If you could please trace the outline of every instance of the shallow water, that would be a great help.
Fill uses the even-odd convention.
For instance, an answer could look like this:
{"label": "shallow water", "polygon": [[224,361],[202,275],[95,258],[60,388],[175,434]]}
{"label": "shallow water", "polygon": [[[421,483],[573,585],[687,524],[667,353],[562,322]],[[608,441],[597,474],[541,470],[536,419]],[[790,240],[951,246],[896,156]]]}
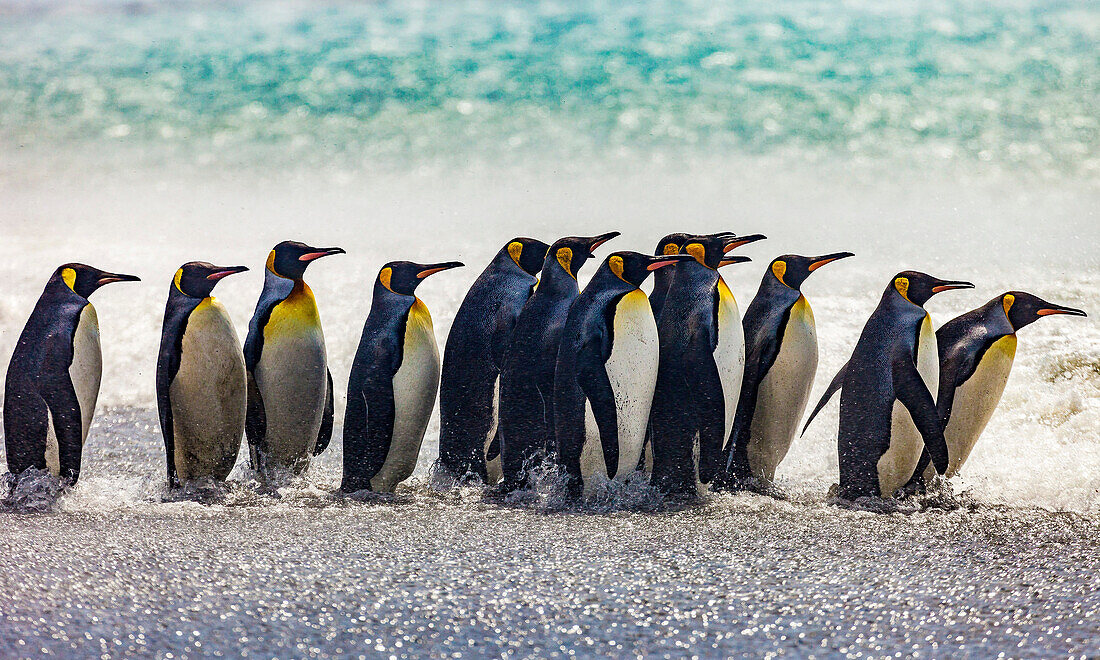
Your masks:
{"label": "shallow water", "polygon": [[[0,0],[0,363],[4,364],[49,272],[69,259],[142,275],[144,283],[110,286],[95,295],[104,345],[104,381],[78,487],[56,500],[49,492],[21,492],[23,513],[0,512],[0,656],[79,655],[404,655],[697,654],[1049,656],[1100,654],[1100,253],[1100,128],[1093,108],[1100,106],[1100,14],[1090,2],[732,3],[650,0],[638,3],[336,2],[153,2]],[[378,268],[389,259],[462,260],[470,267],[432,277],[417,291],[432,312],[441,346],[465,289],[511,235],[555,236],[623,231],[608,248],[646,250],[670,230],[762,232],[771,238],[743,250],[757,261],[724,273],[744,309],[768,260],[779,253],[853,250],[858,256],[817,272],[803,287],[817,318],[821,355],[815,396],[845,359],[890,275],[905,267],[976,282],[977,290],[939,295],[928,306],[937,325],[1011,288],[1090,311],[1091,319],[1047,318],[1021,331],[1016,363],[999,410],[951,490],[916,504],[862,510],[835,506],[825,495],[836,479],[835,404],[798,440],[777,473],[782,500],[755,495],[713,496],[697,507],[671,508],[637,483],[578,510],[563,506],[550,480],[534,495],[503,503],[473,488],[446,492],[429,484],[439,424],[432,419],[416,474],[393,500],[335,498],[341,463],[338,439],[304,477],[273,494],[258,491],[239,464],[225,493],[202,493],[201,501],[165,501],[163,455],[152,390],[165,291],[178,264],[195,258],[254,267],[216,289],[242,335],[263,281],[259,270],[270,246],[287,237],[346,248],[349,254],[318,262],[306,276],[318,297],[342,418],[343,390]]]}

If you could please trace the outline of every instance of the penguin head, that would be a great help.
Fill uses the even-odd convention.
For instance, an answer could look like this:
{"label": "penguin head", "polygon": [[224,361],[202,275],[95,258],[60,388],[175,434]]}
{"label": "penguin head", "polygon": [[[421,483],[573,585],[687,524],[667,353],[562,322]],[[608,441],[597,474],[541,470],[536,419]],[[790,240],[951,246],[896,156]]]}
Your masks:
{"label": "penguin head", "polygon": [[678,254],[685,243],[691,236],[691,234],[683,233],[672,233],[662,238],[657,244],[654,255],[674,255]]}
{"label": "penguin head", "polygon": [[300,280],[309,264],[316,259],[335,254],[342,254],[346,251],[337,247],[322,248],[314,247],[295,241],[283,241],[274,247],[268,256],[267,267],[273,274],[289,279]]}
{"label": "penguin head", "polygon": [[801,285],[813,271],[820,267],[837,260],[853,256],[852,252],[838,252],[820,256],[812,257],[790,254],[778,257],[772,261],[769,271],[779,282],[794,290],[799,290]]}
{"label": "penguin head", "polygon": [[435,273],[450,269],[465,266],[460,262],[446,262],[430,264],[423,264],[406,261],[396,261],[387,263],[380,271],[377,280],[376,286],[382,286],[388,291],[402,295],[413,296],[416,288],[423,279]]}
{"label": "penguin head", "polygon": [[210,296],[215,285],[222,279],[230,275],[250,270],[244,266],[234,266],[230,267],[216,266],[207,262],[193,261],[182,265],[177,271],[174,277],[174,286],[182,293],[190,297],[199,298],[205,298]]}
{"label": "penguin head", "polygon": [[524,271],[533,276],[537,275],[541,269],[550,246],[541,241],[525,237],[517,237],[508,242],[505,248],[512,260]]}
{"label": "penguin head", "polygon": [[907,300],[915,305],[922,306],[933,296],[938,293],[950,290],[975,288],[972,283],[965,281],[944,280],[916,271],[902,271],[895,276],[890,286]]}
{"label": "penguin head", "polygon": [[107,272],[81,263],[69,263],[61,266],[56,269],[53,277],[61,279],[69,288],[82,297],[87,298],[99,288],[109,283],[129,281],[141,281],[138,276]]}
{"label": "penguin head", "polygon": [[604,243],[620,235],[620,232],[610,232],[602,235],[587,237],[573,237],[561,238],[551,245],[546,255],[546,263],[553,259],[575,280],[579,270],[588,259],[594,256],[594,250]]}
{"label": "penguin head", "polygon": [[695,258],[688,254],[678,255],[660,255],[652,256],[630,251],[621,251],[609,255],[605,261],[607,268],[618,278],[638,288],[652,272],[680,261],[691,261]]}
{"label": "penguin head", "polygon": [[765,239],[765,235],[757,234],[738,236],[730,232],[721,232],[716,234],[698,235],[691,236],[686,239],[681,251],[694,257],[696,261],[709,268],[714,269],[737,263],[744,263],[752,260],[747,257],[726,254],[739,247],[749,243]]}
{"label": "penguin head", "polygon": [[1053,315],[1068,315],[1086,317],[1086,313],[1082,310],[1050,303],[1032,294],[1019,291],[1011,291],[1001,295],[1000,300],[1007,317],[1014,330],[1018,330],[1044,316]]}

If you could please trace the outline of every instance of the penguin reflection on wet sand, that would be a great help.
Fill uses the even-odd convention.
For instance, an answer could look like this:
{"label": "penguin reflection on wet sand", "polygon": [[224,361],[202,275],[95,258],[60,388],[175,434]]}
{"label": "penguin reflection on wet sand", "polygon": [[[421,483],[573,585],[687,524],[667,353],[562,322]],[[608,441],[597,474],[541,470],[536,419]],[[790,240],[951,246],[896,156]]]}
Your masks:
{"label": "penguin reflection on wet sand", "polygon": [[568,478],[571,495],[591,494],[604,478],[623,479],[636,470],[642,450],[658,368],[659,348],[656,323],[647,297],[639,288],[650,273],[684,260],[694,260],[690,255],[650,256],[632,252],[617,252],[606,258],[571,308],[564,327],[556,365],[554,395],[554,425],[557,447],[556,455]]}
{"label": "penguin reflection on wet sand", "polygon": [[244,358],[236,330],[226,310],[212,294],[215,285],[225,277],[248,270],[245,266],[224,267],[196,261],[184,264],[177,271],[170,286],[165,312],[157,366],[156,389],[158,409],[165,450],[169,487],[176,487],[195,480],[224,481],[236,463],[244,430],[246,409],[246,376]]}
{"label": "penguin reflection on wet sand", "polygon": [[321,453],[331,440],[333,417],[332,379],[328,368],[326,348],[315,298],[310,288],[302,279],[308,265],[317,259],[345,252],[340,248],[318,248],[292,241],[284,241],[273,248],[267,259],[264,286],[251,321],[244,346],[244,355],[247,373],[247,409],[245,430],[249,445],[251,466],[261,480],[269,480],[279,475],[302,473],[308,467],[311,456]]}
{"label": "penguin reflection on wet sand", "polygon": [[681,250],[695,259],[670,266],[675,272],[658,324],[660,355],[657,381],[649,420],[653,455],[652,482],[665,493],[679,497],[695,497],[701,488],[715,477],[720,469],[722,448],[730,432],[737,403],[744,366],[744,338],[736,300],[717,270],[722,266],[750,261],[747,257],[727,255],[731,249],[765,238],[761,235],[738,237],[729,233],[691,237]]}
{"label": "penguin reflection on wet sand", "polygon": [[367,490],[390,493],[414,471],[426,428],[435,402],[440,376],[440,360],[430,313],[422,301],[415,296],[415,290],[423,279],[435,273],[463,266],[460,262],[426,264],[398,261],[386,264],[381,270],[374,285],[373,299],[350,374],[343,431],[343,493]]}
{"label": "penguin reflection on wet sand", "polygon": [[92,419],[101,383],[102,359],[97,313],[87,298],[103,285],[116,282],[139,281],[137,276],[106,272],[80,263],[70,263],[58,267],[48,281],[19,338],[7,370],[3,414],[6,454],[10,475],[14,478],[29,469],[45,470],[73,486],[80,475],[82,450]]}
{"label": "penguin reflection on wet sand", "polygon": [[619,231],[598,236],[561,238],[551,246],[545,258],[538,286],[524,306],[516,323],[505,356],[500,378],[499,411],[499,427],[504,490],[511,491],[529,486],[530,471],[552,447],[554,439],[553,425],[553,396],[554,374],[561,333],[570,308],[579,294],[577,275],[584,263],[594,256],[593,251],[605,242],[617,236]]}
{"label": "penguin reflection on wet sand", "polygon": [[499,375],[504,353],[521,310],[533,292],[549,246],[538,240],[520,237],[509,241],[497,254],[469,289],[454,318],[445,346],[440,387],[440,421],[439,456],[436,472],[454,479],[474,479],[490,484],[498,482],[501,476],[497,431]]}
{"label": "penguin reflection on wet sand", "polygon": [[941,422],[932,393],[938,388],[939,358],[931,318],[923,306],[934,295],[944,291],[974,287],[970,282],[943,280],[915,271],[904,271],[895,276],[885,290],[878,306],[865,325],[849,360],[832,381],[807,422],[807,427],[836,391],[841,390],[838,444],[840,482],[836,495],[849,501],[861,497],[892,497],[912,476],[923,449],[927,447],[937,471],[942,474],[947,468],[948,455]]}
{"label": "penguin reflection on wet sand", "polygon": [[734,425],[725,449],[725,471],[717,485],[729,489],[748,487],[752,481],[765,488],[773,482],[776,468],[788,452],[806,407],[818,363],[818,345],[813,310],[799,289],[808,276],[823,265],[854,255],[848,251],[813,257],[785,254],[773,260],[765,272],[756,296],[747,309],[742,323],[746,345],[746,363]]}
{"label": "penguin reflection on wet sand", "polygon": [[[984,305],[947,322],[936,333],[940,367],[937,409],[943,425],[948,454],[947,478],[955,476],[967,459],[1000,401],[1012,367],[1017,346],[1016,331],[1046,316],[1057,315],[1087,316],[1082,310],[1050,303],[1032,294],[1019,291],[1010,291],[994,298]],[[935,476],[926,450],[922,455],[911,484],[918,489]]]}

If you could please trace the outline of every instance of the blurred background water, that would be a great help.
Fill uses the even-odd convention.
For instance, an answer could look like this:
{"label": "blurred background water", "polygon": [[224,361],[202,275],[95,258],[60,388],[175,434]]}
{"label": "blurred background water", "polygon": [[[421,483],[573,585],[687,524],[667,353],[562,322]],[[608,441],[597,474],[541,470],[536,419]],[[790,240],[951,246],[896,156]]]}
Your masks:
{"label": "blurred background water", "polygon": [[[92,429],[81,484],[47,513],[4,518],[0,551],[0,654],[150,654],[154,648],[188,656],[253,648],[269,655],[445,653],[545,655],[573,650],[614,654],[866,653],[1061,655],[1097,651],[1100,484],[1100,114],[1100,8],[1086,0],[864,2],[522,1],[269,2],[0,0],[0,359],[4,364],[46,278],[57,264],[75,259],[145,278],[96,293],[106,361],[99,417]],[[508,237],[602,233],[614,229],[624,232],[609,248],[647,250],[670,230],[764,232],[771,239],[745,249],[757,262],[725,270],[744,309],[767,260],[780,253],[852,250],[859,257],[820,271],[803,287],[816,311],[822,355],[815,395],[844,361],[890,275],[909,266],[976,282],[978,290],[939,296],[928,307],[938,323],[1016,287],[1090,311],[1092,319],[1046,319],[1024,330],[1004,401],[955,486],[957,510],[874,516],[827,506],[824,493],[836,478],[835,407],[798,442],[777,475],[790,501],[724,495],[688,511],[655,513],[644,492],[580,513],[498,508],[473,491],[441,495],[425,484],[439,428],[433,419],[414,480],[395,505],[333,500],[341,461],[337,446],[280,498],[261,497],[240,483],[222,505],[163,503],[163,462],[152,382],[165,293],[177,265],[193,258],[255,267],[217,287],[242,335],[262,282],[260,267],[270,245],[287,238],[347,248],[349,254],[311,267],[342,411],[342,392],[377,270],[388,259],[464,260],[470,267],[428,280],[418,292],[432,310],[440,345],[467,286]]]}

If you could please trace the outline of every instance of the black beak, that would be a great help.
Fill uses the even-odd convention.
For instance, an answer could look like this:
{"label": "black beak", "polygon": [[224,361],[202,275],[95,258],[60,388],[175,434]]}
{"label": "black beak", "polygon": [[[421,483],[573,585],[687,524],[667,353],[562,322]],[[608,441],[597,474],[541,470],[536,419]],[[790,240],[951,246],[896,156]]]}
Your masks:
{"label": "black beak", "polygon": [[938,280],[937,283],[931,287],[932,293],[939,293],[945,291],[961,289],[969,289],[974,288],[974,284],[967,281],[960,281]]}
{"label": "black beak", "polygon": [[659,269],[673,264],[678,262],[691,261],[696,261],[693,256],[686,254],[676,254],[678,255],[657,256],[651,257],[649,263],[646,267],[648,271],[655,271]]}
{"label": "black beak", "polygon": [[723,252],[727,252],[750,243],[766,239],[767,237],[761,234],[751,234],[753,235],[739,236],[732,237],[723,248]]}
{"label": "black beak", "polygon": [[420,271],[416,275],[417,279],[422,279],[439,272],[464,266],[464,264],[460,262],[455,261],[453,262],[444,262],[433,264],[427,264],[422,266]]}
{"label": "black beak", "polygon": [[719,268],[725,266],[740,263],[750,262],[751,258],[741,255],[725,255],[720,261],[718,265]]}
{"label": "black beak", "polygon": [[1038,316],[1057,315],[1067,315],[1083,317],[1087,317],[1087,314],[1083,310],[1047,303],[1046,302],[1045,306],[1037,310],[1036,313]]}
{"label": "black beak", "polygon": [[236,273],[244,272],[250,270],[244,266],[235,266],[233,267],[220,267],[214,271],[207,275],[206,279],[214,281],[217,281]]}
{"label": "black beak", "polygon": [[346,253],[344,249],[337,247],[331,247],[327,248],[310,248],[311,251],[299,256],[299,261],[308,262],[327,256]]}
{"label": "black beak", "polygon": [[589,239],[589,245],[590,257],[594,256],[593,251],[604,243],[620,235],[620,232],[615,231],[593,237]]}
{"label": "black beak", "polygon": [[113,273],[102,273],[97,281],[97,286],[102,286],[110,283],[121,282],[133,282],[140,281],[139,277],[132,275]]}
{"label": "black beak", "polygon": [[812,258],[808,269],[811,273],[818,268],[834,261],[854,256],[856,256],[850,252],[838,252]]}

